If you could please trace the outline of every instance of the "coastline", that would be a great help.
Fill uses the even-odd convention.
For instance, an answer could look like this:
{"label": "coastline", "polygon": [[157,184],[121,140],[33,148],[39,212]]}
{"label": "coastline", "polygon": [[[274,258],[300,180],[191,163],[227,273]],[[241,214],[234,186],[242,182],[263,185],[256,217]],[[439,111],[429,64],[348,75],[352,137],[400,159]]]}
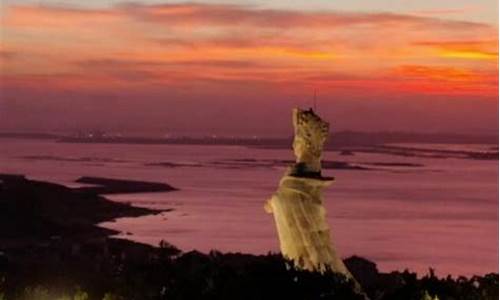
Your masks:
{"label": "coastline", "polygon": [[[165,295],[178,295],[177,299],[273,299],[288,294],[293,299],[304,299],[299,296],[318,295],[322,293],[333,293],[342,299],[359,299],[352,289],[352,284],[337,274],[328,274],[324,276],[308,272],[300,272],[289,268],[287,261],[277,254],[255,255],[236,253],[221,253],[215,250],[206,255],[196,251],[184,253],[164,240],[156,247],[110,237],[115,231],[98,227],[98,223],[126,216],[138,216],[161,213],[163,211],[136,207],[111,201],[93,191],[73,189],[52,183],[30,180],[18,175],[0,175],[0,203],[4,209],[0,210],[0,278],[4,279],[0,286],[0,294],[4,294],[7,299],[27,299],[42,290],[46,293],[54,295],[82,292],[87,294],[87,299],[101,299],[107,294],[122,298],[118,299],[165,299]],[[464,294],[473,297],[478,293],[489,296],[482,299],[495,299],[493,291],[498,290],[498,274],[490,274],[468,278],[437,278],[431,269],[429,274],[421,278],[411,271],[384,273],[378,271],[375,263],[360,257],[351,257],[343,261],[371,297],[378,294],[384,296],[374,299],[404,299],[399,297],[404,295],[405,299],[416,299],[425,293],[444,295]],[[265,293],[272,286],[290,290],[286,292]],[[258,298],[244,294],[245,289],[257,289]],[[15,199],[17,209],[9,208],[11,200]],[[190,290],[187,286],[197,286],[199,290]]]}

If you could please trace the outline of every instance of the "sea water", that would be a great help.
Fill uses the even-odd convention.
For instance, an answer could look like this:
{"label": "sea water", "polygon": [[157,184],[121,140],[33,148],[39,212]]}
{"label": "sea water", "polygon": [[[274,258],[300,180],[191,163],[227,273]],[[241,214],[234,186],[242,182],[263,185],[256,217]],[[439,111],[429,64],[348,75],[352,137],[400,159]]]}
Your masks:
{"label": "sea water", "polygon": [[[205,253],[213,249],[225,252],[239,252],[261,254],[280,251],[273,217],[264,212],[263,205],[276,189],[286,167],[274,160],[294,160],[290,149],[261,149],[238,146],[188,145],[73,144],[42,140],[1,139],[0,144],[0,172],[24,174],[30,178],[76,186],[74,180],[81,176],[93,176],[165,182],[179,189],[175,192],[116,195],[108,196],[112,200],[145,207],[174,210],[156,215],[121,219],[100,225],[120,231],[119,237],[156,245],[164,239],[185,251],[196,249]],[[468,275],[498,272],[498,161],[455,158],[427,158],[356,152],[351,156],[344,156],[335,151],[326,151],[323,159],[347,162],[368,169],[324,169],[324,175],[336,177],[334,183],[325,190],[325,204],[335,246],[343,257],[358,255],[373,260],[381,271],[403,270],[407,268],[422,275],[431,267],[440,275]],[[417,145],[410,146],[430,149],[470,151],[486,151],[498,145]]]}

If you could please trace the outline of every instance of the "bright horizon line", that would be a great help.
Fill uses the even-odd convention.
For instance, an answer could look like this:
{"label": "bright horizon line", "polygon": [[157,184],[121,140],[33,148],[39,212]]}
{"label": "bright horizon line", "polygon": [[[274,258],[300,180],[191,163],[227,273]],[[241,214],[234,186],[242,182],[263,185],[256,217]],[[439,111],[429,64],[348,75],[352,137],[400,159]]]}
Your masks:
{"label": "bright horizon line", "polygon": [[[215,132],[211,133],[192,133],[178,134],[164,130],[130,130],[129,132],[117,130],[89,129],[66,129],[41,131],[34,129],[28,129],[15,131],[11,130],[4,130],[0,129],[0,134],[30,134],[70,136],[80,133],[93,133],[100,132],[111,137],[118,137],[131,138],[135,137],[156,138],[210,138],[214,136],[218,138],[250,138],[254,137],[266,139],[287,139],[293,136],[293,128],[290,128],[289,135],[242,134],[223,134]],[[471,133],[461,132],[431,131],[422,131],[375,130],[371,131],[367,130],[359,130],[344,129],[331,131],[330,135],[342,133],[365,134],[392,134],[415,135],[434,135],[478,137],[499,137],[498,129],[490,132],[469,132]]]}

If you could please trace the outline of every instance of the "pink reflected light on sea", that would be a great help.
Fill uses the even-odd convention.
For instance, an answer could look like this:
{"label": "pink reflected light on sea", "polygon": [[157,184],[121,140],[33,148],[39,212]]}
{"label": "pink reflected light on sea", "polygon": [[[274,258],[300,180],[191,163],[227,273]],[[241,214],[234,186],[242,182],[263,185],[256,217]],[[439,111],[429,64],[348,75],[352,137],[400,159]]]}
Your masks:
{"label": "pink reflected light on sea", "polygon": [[[121,231],[120,237],[156,245],[163,239],[186,251],[194,249],[205,252],[212,250],[253,253],[257,254],[280,251],[272,216],[265,213],[262,206],[275,190],[281,176],[285,170],[283,166],[257,164],[262,161],[293,159],[291,150],[254,149],[234,146],[218,146],[63,144],[46,141],[28,141],[12,140],[1,145],[0,154],[5,158],[0,167],[1,173],[23,173],[32,178],[69,184],[75,179],[85,175],[166,182],[180,189],[176,192],[114,195],[107,198],[146,207],[175,209],[159,215],[120,219],[101,225]],[[325,203],[336,247],[342,256],[360,255],[373,260],[381,271],[409,269],[424,274],[430,266],[440,275],[468,275],[498,272],[498,161],[486,161],[450,158],[444,159],[407,157],[368,153],[357,153],[353,156],[342,156],[337,152],[325,152],[325,159],[345,161],[361,164],[384,162],[420,163],[421,167],[377,167],[373,170],[324,170],[325,174],[335,176],[337,180],[326,191]],[[185,166],[171,167],[150,164],[172,161]],[[236,163],[237,159],[256,159],[255,163]],[[73,158],[69,160],[46,159],[47,157]],[[77,161],[81,157],[94,159]],[[40,159],[27,158],[40,155]]]}

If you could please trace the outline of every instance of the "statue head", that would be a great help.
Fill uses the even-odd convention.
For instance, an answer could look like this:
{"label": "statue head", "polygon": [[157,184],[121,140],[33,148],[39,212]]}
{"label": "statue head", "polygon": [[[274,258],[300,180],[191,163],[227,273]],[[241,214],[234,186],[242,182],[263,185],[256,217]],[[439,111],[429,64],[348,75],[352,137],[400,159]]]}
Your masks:
{"label": "statue head", "polygon": [[316,115],[312,109],[306,110],[295,108],[293,111],[293,120],[295,135],[293,143],[293,147],[296,158],[296,165],[306,173],[313,173],[322,171],[320,162],[323,146],[329,134],[329,124]]}

